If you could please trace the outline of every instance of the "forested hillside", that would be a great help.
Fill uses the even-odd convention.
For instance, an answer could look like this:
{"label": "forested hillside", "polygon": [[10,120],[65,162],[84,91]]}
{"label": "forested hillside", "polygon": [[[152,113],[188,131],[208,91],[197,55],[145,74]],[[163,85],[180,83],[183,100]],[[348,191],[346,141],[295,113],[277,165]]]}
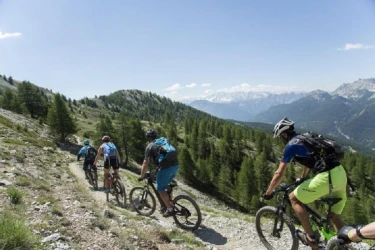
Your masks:
{"label": "forested hillside", "polygon": [[[37,87],[24,82],[18,86],[18,92],[10,89],[3,90],[0,103],[1,107],[39,119],[39,123],[46,123],[50,125],[52,133],[56,136],[56,140],[62,141],[75,133],[88,138],[98,144],[102,134],[109,134],[114,140],[120,149],[124,159],[123,168],[136,169],[136,164],[142,163],[144,148],[146,144],[145,131],[150,128],[156,129],[161,136],[166,136],[178,148],[180,163],[180,177],[195,187],[224,201],[232,206],[247,212],[253,213],[263,205],[258,199],[267,187],[277,165],[283,146],[281,142],[272,138],[271,134],[267,134],[261,130],[214,117],[183,104],[152,93],[135,90],[124,90],[96,98],[86,98],[79,100],[73,100],[57,93],[53,99],[47,98],[43,91]],[[362,223],[375,219],[374,195],[375,185],[372,180],[375,176],[375,166],[373,157],[358,153],[347,153],[343,162],[351,177],[358,188],[356,195],[348,199],[344,214],[344,221]],[[288,168],[285,181],[289,182],[299,175],[300,166],[292,166]],[[30,94],[26,96],[22,93],[27,86]]]}

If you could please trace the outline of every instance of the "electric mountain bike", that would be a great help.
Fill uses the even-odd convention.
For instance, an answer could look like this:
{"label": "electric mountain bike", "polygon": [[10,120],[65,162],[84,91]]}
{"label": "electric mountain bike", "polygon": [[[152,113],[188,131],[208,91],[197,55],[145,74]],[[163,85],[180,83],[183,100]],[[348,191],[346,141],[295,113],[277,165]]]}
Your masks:
{"label": "electric mountain bike", "polygon": [[120,206],[125,207],[126,203],[126,194],[125,187],[121,180],[122,179],[119,179],[111,168],[108,175],[109,190],[106,190],[106,197],[107,203],[109,200],[109,194],[113,195]]}
{"label": "electric mountain bike", "polygon": [[[173,198],[173,188],[178,184],[173,181],[167,186],[167,192],[169,196],[171,204],[173,205],[173,218],[176,224],[183,229],[188,230],[194,231],[200,226],[202,218],[201,212],[199,207],[197,203],[190,197],[186,195],[179,195]],[[156,174],[158,170],[157,169],[154,173],[147,172],[143,179],[147,182],[144,187],[134,187],[130,192],[130,201],[137,213],[141,215],[148,216],[152,215],[156,209],[156,204],[155,195],[160,203],[162,215],[166,211],[166,207],[158,192],[155,187],[154,183],[153,178]]]}
{"label": "electric mountain bike", "polygon": [[[286,214],[287,207],[292,205],[289,199],[289,194],[300,182],[295,182],[289,185],[282,183],[279,185],[279,189],[274,191],[274,194],[277,194],[277,207],[268,206],[262,207],[256,214],[256,229],[261,241],[268,250],[285,249],[297,250],[299,245],[299,240],[296,233],[298,229],[296,229],[292,219]],[[319,214],[307,205],[303,205],[309,214],[309,220],[314,231],[315,237],[318,242],[319,249],[325,249],[327,242],[337,233],[331,229],[330,218],[319,215]],[[332,206],[340,201],[342,198],[321,198],[316,201],[319,201],[328,204],[327,214],[330,214]],[[285,242],[290,242],[290,237],[292,240],[290,246]]]}

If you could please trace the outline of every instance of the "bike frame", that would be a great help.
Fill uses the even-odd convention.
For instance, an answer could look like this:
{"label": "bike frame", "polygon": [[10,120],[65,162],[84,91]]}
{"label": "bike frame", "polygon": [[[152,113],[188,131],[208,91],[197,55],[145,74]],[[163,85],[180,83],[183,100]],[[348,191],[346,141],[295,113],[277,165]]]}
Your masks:
{"label": "bike frame", "polygon": [[164,203],[164,202],[160,196],[159,192],[157,191],[155,186],[151,177],[151,173],[147,173],[147,175],[145,179],[147,179],[147,180],[146,184],[144,188],[149,190],[149,187],[150,185],[155,194],[161,206],[161,207],[163,210],[167,208],[166,207]]}
{"label": "bike frame", "polygon": [[[309,214],[311,219],[317,226],[317,230],[321,232],[327,241],[337,233],[333,233],[329,230],[330,228],[330,221],[328,217],[324,217],[319,214],[307,205],[303,204],[306,210]],[[289,193],[290,189],[295,187],[297,183],[293,183],[288,186],[281,184],[281,188],[275,192],[285,192],[281,201],[279,201],[279,197],[277,197],[278,204],[276,213],[278,215],[281,213],[286,213],[286,209],[287,205],[291,205],[289,197]],[[272,235],[276,237],[280,237],[280,232],[282,231],[284,223],[283,216],[276,216],[273,230]],[[325,200],[321,198],[317,200],[328,204],[328,215],[330,214],[332,205],[329,200]],[[278,220],[282,220],[279,228],[277,228]]]}

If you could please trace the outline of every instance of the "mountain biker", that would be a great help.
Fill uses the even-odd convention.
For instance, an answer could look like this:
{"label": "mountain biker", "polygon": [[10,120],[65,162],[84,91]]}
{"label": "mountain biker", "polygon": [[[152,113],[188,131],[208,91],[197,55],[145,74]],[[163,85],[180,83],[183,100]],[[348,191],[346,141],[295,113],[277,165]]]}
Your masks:
{"label": "mountain biker", "polygon": [[112,167],[117,178],[121,179],[119,175],[119,164],[121,161],[119,153],[115,145],[111,142],[111,138],[107,135],[106,135],[101,138],[102,142],[102,144],[98,149],[98,153],[95,159],[94,165],[95,163],[95,166],[98,161],[101,154],[105,155],[104,156],[104,168],[105,188],[106,188],[105,192],[109,192],[109,184],[108,180],[109,172],[109,168]]}
{"label": "mountain biker", "polygon": [[[84,169],[86,179],[88,179],[88,167],[91,163],[92,167],[92,169],[96,171],[97,169],[96,165],[94,164],[95,158],[95,157],[97,154],[97,150],[93,147],[90,144],[88,139],[85,139],[83,142],[84,145],[80,150],[77,155],[77,160],[78,162],[83,155],[85,158],[83,164],[83,171]],[[92,150],[93,154],[88,154],[89,150]]]}
{"label": "mountain biker", "polygon": [[[160,169],[157,174],[156,181],[157,189],[163,201],[167,208],[163,215],[164,217],[168,217],[173,215],[173,208],[170,202],[169,197],[166,191],[168,185],[174,178],[178,172],[179,164],[177,157],[177,153],[174,153],[167,161],[160,163]],[[141,174],[138,180],[142,180],[147,171],[148,166],[151,160],[158,166],[157,156],[158,158],[160,149],[158,145],[153,141],[158,138],[157,132],[154,130],[150,130],[146,132],[146,136],[149,142],[145,150],[145,158],[141,167]]]}
{"label": "mountain biker", "polygon": [[340,230],[343,226],[340,216],[346,203],[346,193],[347,177],[344,169],[339,162],[326,162],[328,168],[318,173],[312,178],[305,180],[310,168],[314,172],[314,166],[317,162],[310,152],[296,136],[298,135],[294,130],[294,122],[285,117],[276,124],[274,128],[274,138],[279,137],[283,140],[286,145],[284,149],[282,158],[278,168],[275,172],[267,190],[263,196],[266,199],[271,199],[273,196],[273,191],[279,184],[285,173],[286,168],[293,159],[304,166],[300,179],[302,183],[289,195],[290,200],[293,208],[303,227],[305,232],[298,231],[298,237],[303,243],[308,245],[313,249],[318,249],[318,243],[308,218],[308,214],[303,205],[314,201],[324,196],[328,195],[330,190],[329,185],[331,178],[332,186],[332,197],[341,198],[341,201],[332,206],[332,211],[330,217],[336,231]]}
{"label": "mountain biker", "polygon": [[338,234],[338,238],[343,239],[345,243],[355,242],[359,242],[363,239],[375,239],[375,221],[364,226],[358,226],[355,228],[351,226],[346,226],[342,227]]}

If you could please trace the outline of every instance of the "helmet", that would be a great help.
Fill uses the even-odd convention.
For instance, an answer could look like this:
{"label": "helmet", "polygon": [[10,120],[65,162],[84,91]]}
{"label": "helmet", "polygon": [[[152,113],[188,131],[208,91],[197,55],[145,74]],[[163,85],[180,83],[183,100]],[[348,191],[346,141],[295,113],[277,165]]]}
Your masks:
{"label": "helmet", "polygon": [[146,137],[156,138],[158,136],[156,131],[152,129],[146,132]]}
{"label": "helmet", "polygon": [[87,139],[86,138],[83,142],[84,145],[89,145],[89,140]]}
{"label": "helmet", "polygon": [[290,120],[286,117],[281,120],[275,125],[273,135],[274,133],[274,138],[279,137],[283,132],[288,131],[293,131],[294,129],[294,122]]}
{"label": "helmet", "polygon": [[110,137],[108,135],[104,135],[106,136],[103,136],[101,140],[104,142],[108,142],[111,141]]}

